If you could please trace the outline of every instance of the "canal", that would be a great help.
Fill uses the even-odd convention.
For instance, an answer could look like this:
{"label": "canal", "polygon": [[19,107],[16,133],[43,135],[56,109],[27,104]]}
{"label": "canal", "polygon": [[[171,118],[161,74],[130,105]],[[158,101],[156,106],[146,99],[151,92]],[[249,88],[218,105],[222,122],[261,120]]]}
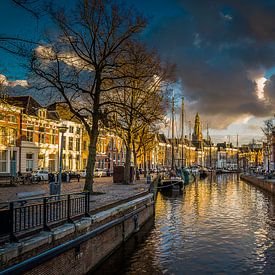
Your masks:
{"label": "canal", "polygon": [[158,194],[156,202],[156,211],[155,220],[149,224],[137,235],[132,238],[97,270],[96,274],[209,274],[214,273],[239,274],[254,274],[261,273],[270,274],[275,273],[275,199],[239,179],[237,175],[220,175],[190,184],[186,187],[181,195],[170,195]]}

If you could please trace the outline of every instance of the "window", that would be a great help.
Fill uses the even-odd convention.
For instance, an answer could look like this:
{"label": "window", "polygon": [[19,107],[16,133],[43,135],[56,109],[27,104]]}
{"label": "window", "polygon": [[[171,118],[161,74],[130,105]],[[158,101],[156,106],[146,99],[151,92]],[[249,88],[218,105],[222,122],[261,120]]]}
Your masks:
{"label": "window", "polygon": [[9,116],[9,121],[13,123],[16,123],[17,121],[16,117],[12,115]]}
{"label": "window", "polygon": [[4,173],[7,172],[7,150],[0,150],[0,173]]}
{"label": "window", "polygon": [[39,110],[38,112],[38,116],[41,118],[46,118],[46,111],[44,110]]}
{"label": "window", "polygon": [[111,140],[109,142],[109,150],[113,150],[113,138],[111,138]]}
{"label": "window", "polygon": [[79,170],[80,168],[80,157],[78,154],[76,157],[76,170]]}
{"label": "window", "polygon": [[66,170],[67,166],[66,168],[66,154],[63,154],[62,157],[62,169],[65,170]]}
{"label": "window", "polygon": [[76,138],[76,151],[80,151],[80,138]]}
{"label": "window", "polygon": [[34,162],[33,158],[33,154],[29,153],[27,153],[26,156],[26,171],[28,172],[32,172],[33,170],[33,166]]}
{"label": "window", "polygon": [[33,142],[34,140],[34,126],[27,126],[26,141]]}
{"label": "window", "polygon": [[76,134],[80,134],[80,127],[76,127]]}
{"label": "window", "polygon": [[69,133],[74,133],[74,127],[73,126],[69,126]]}
{"label": "window", "polygon": [[63,144],[62,149],[66,150],[66,137],[64,135],[63,139],[63,143],[62,146]]}
{"label": "window", "polygon": [[68,147],[70,147],[67,149],[72,150],[73,150],[73,137],[69,137],[69,143]]}
{"label": "window", "polygon": [[72,170],[73,168],[73,160],[71,155],[69,155],[69,170]]}
{"label": "window", "polygon": [[41,143],[45,143],[46,139],[46,132],[45,127],[40,127],[39,130],[39,142]]}
{"label": "window", "polygon": [[4,144],[3,145],[7,143],[7,131],[6,131],[7,129],[3,127],[0,127],[0,144]]}
{"label": "window", "polygon": [[50,138],[50,142],[51,144],[55,144],[56,142],[56,131],[57,130],[53,129],[52,128]]}
{"label": "window", "polygon": [[9,143],[12,145],[16,145],[17,134],[17,130],[15,129],[10,129],[9,132]]}

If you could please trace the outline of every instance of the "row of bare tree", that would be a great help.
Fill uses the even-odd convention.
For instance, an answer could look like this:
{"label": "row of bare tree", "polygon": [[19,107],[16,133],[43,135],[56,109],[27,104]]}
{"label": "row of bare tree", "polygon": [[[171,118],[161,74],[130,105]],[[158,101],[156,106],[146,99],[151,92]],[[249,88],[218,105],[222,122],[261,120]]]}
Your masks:
{"label": "row of bare tree", "polygon": [[[0,37],[0,46],[10,52],[28,59],[29,78],[33,86],[43,95],[50,93],[51,97],[66,104],[72,114],[80,120],[85,127],[90,139],[85,190],[93,192],[93,174],[96,158],[96,146],[101,128],[107,128],[114,132],[123,139],[126,149],[126,156],[124,180],[126,184],[130,182],[130,176],[131,154],[134,154],[135,166],[139,151],[145,154],[153,140],[154,134],[164,121],[167,102],[167,85],[173,81],[174,66],[163,62],[154,50],[150,50],[141,40],[141,34],[146,27],[147,23],[145,19],[126,6],[111,0],[80,0],[73,9],[57,9],[49,4],[44,12],[54,23],[54,28],[43,36],[43,42],[26,40],[19,37],[14,38],[6,36]],[[28,1],[18,2],[26,6]]]}

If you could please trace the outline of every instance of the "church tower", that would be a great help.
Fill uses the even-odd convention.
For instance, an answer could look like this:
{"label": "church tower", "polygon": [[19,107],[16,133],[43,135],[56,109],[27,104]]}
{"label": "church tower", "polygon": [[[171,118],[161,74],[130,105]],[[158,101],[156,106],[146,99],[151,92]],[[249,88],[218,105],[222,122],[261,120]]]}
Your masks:
{"label": "church tower", "polygon": [[202,135],[202,128],[201,126],[199,114],[197,112],[195,119],[194,130],[192,140],[195,142],[201,142],[203,138]]}

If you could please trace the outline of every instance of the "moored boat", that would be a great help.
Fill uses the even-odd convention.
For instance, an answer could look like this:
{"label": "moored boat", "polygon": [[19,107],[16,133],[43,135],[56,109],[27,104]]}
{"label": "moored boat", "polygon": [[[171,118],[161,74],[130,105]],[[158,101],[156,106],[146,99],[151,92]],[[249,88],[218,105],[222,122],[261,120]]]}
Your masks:
{"label": "moored boat", "polygon": [[170,177],[172,178],[163,179],[159,181],[158,188],[161,192],[162,191],[172,190],[174,186],[178,186],[180,190],[183,188],[184,184],[184,182],[181,177]]}

